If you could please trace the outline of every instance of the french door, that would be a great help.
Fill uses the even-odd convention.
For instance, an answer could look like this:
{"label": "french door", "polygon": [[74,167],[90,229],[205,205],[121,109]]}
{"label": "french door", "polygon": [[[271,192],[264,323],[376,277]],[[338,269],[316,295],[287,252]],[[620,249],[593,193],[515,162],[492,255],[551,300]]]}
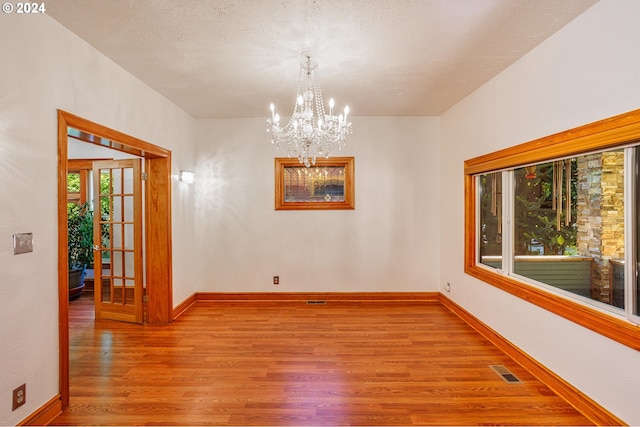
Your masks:
{"label": "french door", "polygon": [[95,284],[94,291],[95,319],[108,319],[136,323],[143,323],[143,291],[142,226],[142,176],[140,159],[97,161],[93,162],[94,206],[94,264]]}

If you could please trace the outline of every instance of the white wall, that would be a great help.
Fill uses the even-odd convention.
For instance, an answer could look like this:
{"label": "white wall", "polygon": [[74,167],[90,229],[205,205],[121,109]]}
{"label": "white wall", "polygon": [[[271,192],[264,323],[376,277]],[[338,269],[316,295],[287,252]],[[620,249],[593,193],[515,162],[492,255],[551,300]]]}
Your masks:
{"label": "white wall", "polygon": [[[193,166],[193,132],[195,120],[122,70],[46,15],[4,15],[0,17],[0,55],[2,62],[0,69],[0,174],[2,181],[0,192],[0,366],[2,370],[0,377],[0,425],[12,425],[21,421],[58,393],[58,329],[57,264],[57,109],[61,109],[172,150],[175,168]],[[174,299],[181,301],[193,292],[193,279],[185,265],[191,256],[193,235],[191,203],[180,205],[181,200],[193,200],[192,189],[185,189],[176,183],[173,196],[174,206],[181,206],[173,212],[174,228]],[[11,235],[18,232],[34,232],[34,253],[13,256]],[[27,383],[27,403],[12,413],[10,402],[12,390],[23,383]]]}
{"label": "white wall", "polygon": [[[199,276],[198,290],[212,292],[378,292],[382,291],[417,292],[437,291],[439,258],[439,212],[438,208],[440,175],[439,158],[439,118],[359,118],[353,118],[353,132],[342,155],[355,157],[355,181],[356,209],[352,211],[274,211],[274,157],[286,155],[275,150],[266,131],[265,119],[227,119],[198,121],[197,148],[196,217]],[[280,275],[280,286],[273,286],[273,275]]]}
{"label": "white wall", "polygon": [[499,333],[628,423],[634,425],[640,424],[640,406],[637,402],[637,394],[640,389],[640,353],[554,315],[464,274],[463,269],[463,160],[628,111],[640,108],[640,57],[638,53],[640,2],[633,0],[602,0],[537,48],[442,116],[442,163],[441,218],[441,292],[445,293],[444,283],[452,282],[451,298]]}

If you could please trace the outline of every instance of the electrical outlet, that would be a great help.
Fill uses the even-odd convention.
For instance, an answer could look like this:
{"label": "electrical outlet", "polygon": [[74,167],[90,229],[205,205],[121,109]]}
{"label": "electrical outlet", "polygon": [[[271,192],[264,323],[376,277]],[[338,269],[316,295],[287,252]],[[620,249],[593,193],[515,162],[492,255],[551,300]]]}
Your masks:
{"label": "electrical outlet", "polygon": [[23,384],[17,388],[13,390],[12,409],[14,411],[18,408],[26,403],[26,384]]}
{"label": "electrical outlet", "polygon": [[450,292],[451,290],[451,286],[450,282],[447,282],[445,286],[445,288],[446,292]]}
{"label": "electrical outlet", "polygon": [[275,285],[279,285],[279,276],[273,276],[273,284]]}

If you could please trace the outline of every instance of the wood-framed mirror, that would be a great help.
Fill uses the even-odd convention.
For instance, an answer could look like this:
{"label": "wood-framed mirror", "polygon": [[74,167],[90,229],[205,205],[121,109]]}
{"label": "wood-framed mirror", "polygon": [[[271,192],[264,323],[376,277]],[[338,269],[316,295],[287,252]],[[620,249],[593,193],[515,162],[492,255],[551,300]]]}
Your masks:
{"label": "wood-framed mirror", "polygon": [[355,210],[355,185],[354,181],[355,162],[353,157],[336,157],[330,158],[317,159],[313,165],[306,167],[296,158],[275,158],[275,210]]}

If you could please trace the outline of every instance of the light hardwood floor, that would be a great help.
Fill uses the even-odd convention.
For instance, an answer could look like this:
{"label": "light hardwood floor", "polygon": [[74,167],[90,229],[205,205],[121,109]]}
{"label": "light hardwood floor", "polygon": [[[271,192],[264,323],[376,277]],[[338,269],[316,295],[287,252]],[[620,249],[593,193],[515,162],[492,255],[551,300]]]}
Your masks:
{"label": "light hardwood floor", "polygon": [[[70,304],[71,399],[69,407],[53,423],[57,425],[528,425],[592,425],[587,419],[439,303],[411,302],[328,302],[324,305],[308,305],[303,302],[222,302],[198,303],[172,324],[163,326],[135,325],[110,321],[93,321],[92,304],[84,297]],[[505,365],[523,382],[509,385],[490,369],[488,365]]]}

